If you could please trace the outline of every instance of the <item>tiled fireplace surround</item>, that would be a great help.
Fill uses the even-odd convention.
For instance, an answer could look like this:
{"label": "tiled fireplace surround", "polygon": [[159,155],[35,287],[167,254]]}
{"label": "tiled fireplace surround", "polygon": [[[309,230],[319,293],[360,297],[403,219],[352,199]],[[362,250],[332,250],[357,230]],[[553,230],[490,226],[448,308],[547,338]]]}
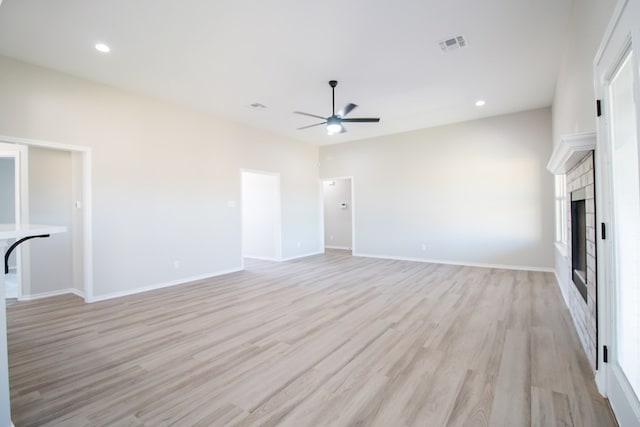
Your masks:
{"label": "tiled fireplace surround", "polygon": [[[583,347],[593,369],[596,369],[597,357],[597,304],[596,245],[595,190],[595,179],[594,160],[595,134],[581,134],[564,137],[560,144],[556,147],[547,167],[553,174],[566,174],[566,204],[567,220],[565,225],[567,232],[567,244],[566,253],[560,246],[556,258],[560,257],[560,262],[556,262],[558,280],[563,296],[571,314]],[[586,230],[587,298],[585,300],[573,282],[572,275],[572,262],[571,193],[584,188]]]}

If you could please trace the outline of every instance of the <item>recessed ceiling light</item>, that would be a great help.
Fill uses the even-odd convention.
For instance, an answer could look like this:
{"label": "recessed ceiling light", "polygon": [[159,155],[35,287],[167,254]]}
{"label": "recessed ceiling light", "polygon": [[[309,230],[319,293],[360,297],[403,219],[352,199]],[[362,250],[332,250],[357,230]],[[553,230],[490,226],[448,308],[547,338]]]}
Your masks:
{"label": "recessed ceiling light", "polygon": [[109,51],[111,50],[109,46],[103,43],[96,43],[94,48],[100,52],[105,53],[111,52]]}
{"label": "recessed ceiling light", "polygon": [[480,107],[484,106],[487,103],[483,100],[479,100],[475,102],[475,106]]}

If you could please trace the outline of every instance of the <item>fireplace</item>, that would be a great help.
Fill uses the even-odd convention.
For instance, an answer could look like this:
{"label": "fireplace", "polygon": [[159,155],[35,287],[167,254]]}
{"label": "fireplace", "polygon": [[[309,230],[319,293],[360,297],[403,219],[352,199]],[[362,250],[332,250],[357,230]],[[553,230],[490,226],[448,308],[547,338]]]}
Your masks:
{"label": "fireplace", "polygon": [[596,133],[586,133],[562,136],[560,142],[555,145],[553,153],[547,167],[554,175],[565,175],[564,191],[558,191],[557,202],[560,212],[566,212],[566,216],[558,215],[561,222],[556,245],[556,263],[558,282],[576,327],[582,345],[586,352],[593,370],[598,367],[597,299],[597,254],[594,155],[596,144]]}
{"label": "fireplace", "polygon": [[585,302],[587,302],[587,294],[588,290],[587,285],[587,237],[586,214],[586,192],[584,187],[571,193],[571,277],[574,284]]}

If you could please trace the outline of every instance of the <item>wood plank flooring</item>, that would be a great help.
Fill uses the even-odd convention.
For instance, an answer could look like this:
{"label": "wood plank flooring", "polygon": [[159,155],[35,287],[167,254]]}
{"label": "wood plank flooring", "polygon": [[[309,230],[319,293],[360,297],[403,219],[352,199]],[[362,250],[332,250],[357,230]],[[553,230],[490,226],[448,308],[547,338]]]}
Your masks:
{"label": "wood plank flooring", "polygon": [[246,271],[204,281],[92,304],[70,295],[14,304],[8,308],[9,361],[13,419],[16,426],[382,426],[386,427],[431,426],[616,426],[606,401],[598,395],[589,366],[552,274],[360,258],[335,250],[323,255],[282,263],[248,261]]}

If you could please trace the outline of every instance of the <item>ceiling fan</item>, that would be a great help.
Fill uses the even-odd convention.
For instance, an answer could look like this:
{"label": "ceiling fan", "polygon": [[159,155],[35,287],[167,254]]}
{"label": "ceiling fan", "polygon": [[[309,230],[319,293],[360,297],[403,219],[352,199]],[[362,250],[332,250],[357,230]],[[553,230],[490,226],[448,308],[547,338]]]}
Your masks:
{"label": "ceiling fan", "polygon": [[326,124],[328,133],[330,135],[347,132],[346,130],[342,125],[342,123],[376,123],[380,121],[380,118],[344,118],[358,105],[351,103],[347,104],[344,108],[337,113],[335,111],[335,88],[338,83],[335,79],[328,82],[332,89],[332,115],[328,117],[324,117],[299,111],[294,111],[294,113],[324,120],[323,122],[310,125],[298,128],[300,130],[322,125]]}

